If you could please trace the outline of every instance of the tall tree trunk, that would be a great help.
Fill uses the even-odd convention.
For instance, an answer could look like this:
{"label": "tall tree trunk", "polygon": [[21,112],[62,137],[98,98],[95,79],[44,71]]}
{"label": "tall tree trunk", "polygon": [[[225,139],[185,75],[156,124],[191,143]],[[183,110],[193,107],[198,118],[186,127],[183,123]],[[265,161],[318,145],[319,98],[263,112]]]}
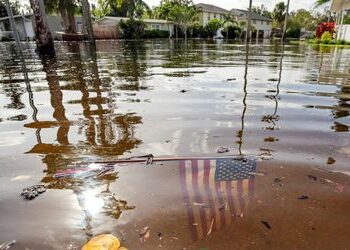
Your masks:
{"label": "tall tree trunk", "polygon": [[66,9],[64,8],[59,10],[60,14],[61,17],[63,22],[64,32],[68,32],[69,28],[69,23]]}
{"label": "tall tree trunk", "polygon": [[75,19],[74,11],[67,11],[69,26],[69,28],[68,33],[72,33],[76,34],[77,33],[77,29]]}
{"label": "tall tree trunk", "polygon": [[93,44],[95,43],[95,39],[94,39],[92,22],[91,18],[90,7],[88,0],[81,0],[82,6],[83,21],[84,29],[84,33],[87,33],[89,41]]}
{"label": "tall tree trunk", "polygon": [[55,54],[53,38],[47,22],[47,21],[44,4],[42,0],[30,0],[30,4],[33,11],[34,18],[35,22],[35,34],[37,46],[37,49],[40,55],[53,55]]}

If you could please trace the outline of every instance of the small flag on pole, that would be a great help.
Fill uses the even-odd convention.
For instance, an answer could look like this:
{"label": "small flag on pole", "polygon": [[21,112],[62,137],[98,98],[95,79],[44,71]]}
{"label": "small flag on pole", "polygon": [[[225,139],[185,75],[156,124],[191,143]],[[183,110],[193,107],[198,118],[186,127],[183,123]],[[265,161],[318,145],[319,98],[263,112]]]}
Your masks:
{"label": "small flag on pole", "polygon": [[238,159],[232,158],[215,158],[211,159],[207,159],[179,160],[180,181],[183,197],[187,212],[189,223],[192,233],[192,237],[195,241],[203,238],[212,232],[217,231],[231,224],[236,216],[241,215],[246,207],[253,197],[254,185],[254,174],[256,171],[256,160],[249,158]]}

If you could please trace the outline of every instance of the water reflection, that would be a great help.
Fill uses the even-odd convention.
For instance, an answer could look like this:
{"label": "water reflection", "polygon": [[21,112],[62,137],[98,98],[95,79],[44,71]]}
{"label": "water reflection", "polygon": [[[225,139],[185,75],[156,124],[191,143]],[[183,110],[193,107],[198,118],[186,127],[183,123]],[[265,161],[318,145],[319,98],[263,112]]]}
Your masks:
{"label": "water reflection", "polygon": [[238,217],[242,217],[248,205],[252,201],[254,193],[254,174],[256,170],[256,160],[245,158],[240,159],[224,158],[219,159],[195,160],[179,161],[180,180],[183,197],[186,208],[190,230],[194,241],[202,239],[208,236],[213,232],[222,230],[235,222]]}

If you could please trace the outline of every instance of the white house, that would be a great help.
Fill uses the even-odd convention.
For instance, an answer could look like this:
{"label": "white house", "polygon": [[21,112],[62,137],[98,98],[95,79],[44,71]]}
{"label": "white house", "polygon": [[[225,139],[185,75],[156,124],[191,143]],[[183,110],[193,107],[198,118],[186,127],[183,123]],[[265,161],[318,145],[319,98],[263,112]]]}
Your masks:
{"label": "white house", "polygon": [[[121,20],[128,20],[128,18],[122,17],[118,17],[106,16],[94,22],[93,26],[94,30],[94,34],[96,38],[103,39],[115,39],[119,38],[119,33],[118,35],[117,27]],[[158,19],[142,19],[142,20],[146,25],[146,29],[149,30],[157,30],[168,31],[171,38],[173,36],[174,32],[174,23],[170,21]]]}
{"label": "white house", "polygon": [[[30,39],[31,41],[34,37],[34,32],[31,19],[32,14],[28,14],[26,15],[15,15],[14,18],[15,23],[17,31],[21,40],[25,40]],[[13,38],[13,32],[11,28],[10,23],[9,17],[4,17],[0,18],[0,41],[3,37],[12,38]]]}
{"label": "white house", "polygon": [[211,4],[209,4],[200,3],[195,5],[201,12],[200,17],[200,24],[203,26],[207,25],[207,24],[210,20],[215,18],[220,20],[224,20],[224,15],[229,15],[230,13],[231,12],[227,10]]}
{"label": "white house", "polygon": [[333,0],[330,9],[332,12],[336,12],[337,16],[336,23],[336,38],[340,40],[345,40],[349,42],[350,42],[350,24],[343,24],[344,19],[345,11],[350,10],[350,0]]}
{"label": "white house", "polygon": [[[272,19],[269,18],[252,12],[251,15],[251,25],[255,28],[256,32],[251,36],[253,37],[260,38],[268,38],[271,36],[272,28]],[[231,12],[234,16],[236,16],[238,21],[243,21],[247,23],[248,21],[248,14],[249,14],[248,10],[236,9],[232,9]]]}

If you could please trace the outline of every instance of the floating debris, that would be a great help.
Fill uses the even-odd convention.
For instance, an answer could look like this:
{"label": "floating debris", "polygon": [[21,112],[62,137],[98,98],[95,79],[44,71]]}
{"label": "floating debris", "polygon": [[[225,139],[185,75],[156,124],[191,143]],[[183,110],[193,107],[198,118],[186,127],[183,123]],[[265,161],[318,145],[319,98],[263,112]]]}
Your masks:
{"label": "floating debris", "polygon": [[214,219],[212,219],[209,229],[207,233],[207,237],[208,236],[211,234],[214,222]]}
{"label": "floating debris", "polygon": [[82,250],[116,250],[125,249],[120,246],[120,242],[118,238],[113,235],[109,234],[103,234],[94,237],[85,244],[82,248]]}
{"label": "floating debris", "polygon": [[261,223],[267,228],[271,230],[272,228],[270,224],[268,222],[261,220]]}
{"label": "floating debris", "polygon": [[21,195],[23,198],[31,200],[35,198],[46,191],[46,187],[43,185],[35,185],[23,189],[21,193]]}
{"label": "floating debris", "polygon": [[148,226],[144,226],[146,227],[142,228],[139,234],[139,240],[142,245],[150,236],[150,227]]}
{"label": "floating debris", "polygon": [[277,177],[274,179],[275,184],[276,183],[281,183],[285,177],[279,177],[281,178]]}
{"label": "floating debris", "polygon": [[309,197],[305,195],[303,195],[297,198],[300,200],[304,200],[309,199]]}
{"label": "floating debris", "polygon": [[317,177],[312,175],[307,175],[308,178],[312,180],[317,181]]}
{"label": "floating debris", "polygon": [[217,153],[226,153],[230,151],[228,147],[221,146],[217,148]]}
{"label": "floating debris", "polygon": [[13,241],[2,243],[0,246],[0,250],[7,250],[11,248],[16,242],[14,239]]}
{"label": "floating debris", "polygon": [[334,184],[334,182],[328,179],[323,179],[320,181],[324,184]]}
{"label": "floating debris", "polygon": [[182,93],[186,93],[188,91],[184,89],[183,89],[179,92]]}
{"label": "floating debris", "polygon": [[162,233],[161,232],[157,232],[157,237],[158,235],[159,240],[162,240]]}
{"label": "floating debris", "polygon": [[328,165],[331,165],[335,163],[336,161],[334,158],[330,157],[328,157],[327,162]]}
{"label": "floating debris", "polygon": [[222,211],[226,209],[227,207],[227,203],[224,204],[219,207],[219,211]]}
{"label": "floating debris", "polygon": [[234,81],[238,79],[235,78],[229,78],[227,79],[228,83],[230,81]]}

